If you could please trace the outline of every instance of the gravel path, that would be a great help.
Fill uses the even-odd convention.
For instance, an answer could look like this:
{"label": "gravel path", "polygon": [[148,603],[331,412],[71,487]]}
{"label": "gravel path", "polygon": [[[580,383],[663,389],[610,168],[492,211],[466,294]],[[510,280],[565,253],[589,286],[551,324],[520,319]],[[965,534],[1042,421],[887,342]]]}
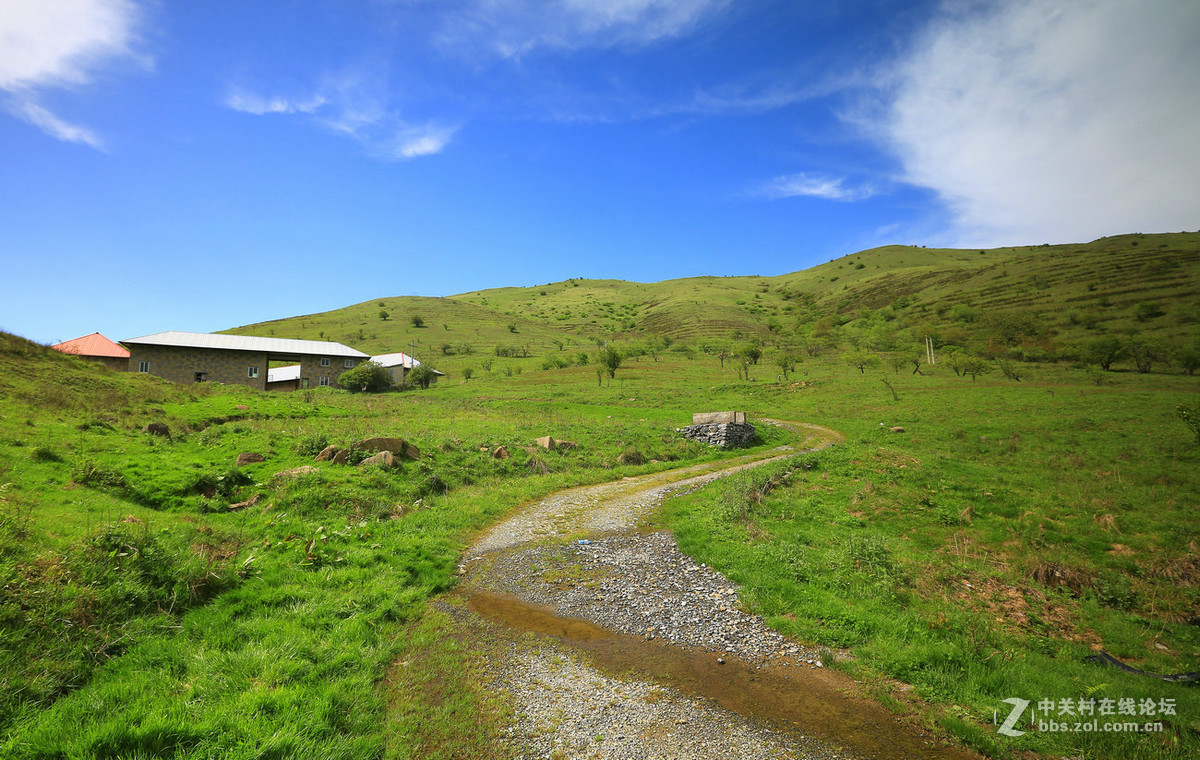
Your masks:
{"label": "gravel path", "polygon": [[[783,637],[740,608],[735,585],[718,572],[683,555],[669,532],[637,533],[666,496],[801,452],[786,446],[770,457],[729,462],[716,471],[708,465],[559,492],[526,507],[479,536],[460,566],[466,593],[549,609],[558,618],[581,620],[648,646],[667,644],[661,651],[725,665],[727,658],[749,667],[785,668],[800,677],[831,678],[818,652]],[[591,758],[622,760],[658,758],[712,760],[727,758],[856,758],[862,755],[828,742],[723,708],[713,699],[695,697],[636,675],[604,675],[575,650],[550,637],[524,638],[508,636],[491,655],[491,686],[509,695],[515,716],[510,732],[516,745],[529,748],[525,758]],[[835,432],[817,428],[826,444],[841,438]]]}

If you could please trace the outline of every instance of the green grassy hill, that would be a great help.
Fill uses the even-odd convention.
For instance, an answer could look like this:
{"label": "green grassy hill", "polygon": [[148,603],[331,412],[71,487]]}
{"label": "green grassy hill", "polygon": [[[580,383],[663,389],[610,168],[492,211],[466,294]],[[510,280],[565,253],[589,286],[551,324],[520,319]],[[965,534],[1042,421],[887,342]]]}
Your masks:
{"label": "green grassy hill", "polygon": [[546,357],[568,350],[583,351],[598,341],[639,341],[654,336],[679,344],[750,341],[783,347],[839,327],[856,345],[862,339],[874,350],[919,350],[928,334],[940,345],[965,345],[991,354],[1021,346],[1049,358],[1102,334],[1134,335],[1178,346],[1192,342],[1200,319],[1200,233],[1113,236],[1084,244],[970,250],[890,246],[854,253],[804,271],[772,277],[698,277],[651,283],[575,279],[527,288],[498,288],[441,298],[387,297],[332,311],[233,328],[230,333],[335,340],[372,353],[404,350],[447,371],[476,365],[486,356]]}

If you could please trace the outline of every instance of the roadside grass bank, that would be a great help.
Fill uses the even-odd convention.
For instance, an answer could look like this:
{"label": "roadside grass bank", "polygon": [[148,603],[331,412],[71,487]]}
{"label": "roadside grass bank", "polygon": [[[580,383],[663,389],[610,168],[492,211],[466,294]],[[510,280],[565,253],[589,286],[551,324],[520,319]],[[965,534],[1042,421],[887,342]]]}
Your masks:
{"label": "roadside grass bank", "polygon": [[[1129,758],[1191,757],[1200,752],[1200,720],[1193,686],[1134,675],[1085,662],[1099,648],[1139,669],[1160,674],[1194,671],[1200,650],[1197,504],[1200,500],[1200,453],[1173,410],[1197,391],[1192,378],[1124,375],[1098,386],[1081,371],[1039,367],[1027,382],[973,381],[941,373],[912,377],[864,374],[830,364],[812,368],[809,386],[779,390],[780,416],[819,421],[847,433],[847,442],[668,501],[663,519],[686,552],[726,573],[741,586],[745,604],[787,635],[849,653],[838,665],[868,685],[884,703],[905,711],[912,695],[931,705],[927,719],[991,757],[1013,757],[1029,751],[1062,756]],[[1039,731],[1037,721],[1082,722],[1092,717],[1106,721],[1161,722],[1164,730],[1153,733]],[[1008,697],[1031,701],[1017,728],[1023,736],[998,735],[994,714],[1003,722],[1012,709]],[[1064,699],[1097,711],[1085,717],[1058,714]],[[1043,700],[1055,700],[1051,710],[1032,713]],[[1134,699],[1134,716],[1116,709]],[[891,381],[898,400],[879,381]]]}

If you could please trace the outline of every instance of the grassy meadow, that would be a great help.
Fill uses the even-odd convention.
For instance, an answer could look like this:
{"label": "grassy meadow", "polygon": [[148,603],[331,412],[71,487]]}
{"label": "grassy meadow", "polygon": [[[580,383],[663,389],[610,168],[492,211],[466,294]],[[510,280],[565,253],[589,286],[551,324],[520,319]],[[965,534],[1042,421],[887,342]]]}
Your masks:
{"label": "grassy meadow", "polygon": [[[842,432],[845,442],[671,500],[659,519],[693,556],[725,572],[740,586],[745,604],[786,634],[830,648],[829,662],[849,672],[882,702],[992,757],[1186,758],[1200,753],[1200,717],[1193,687],[1087,663],[1097,649],[1152,674],[1200,671],[1200,441],[1176,410],[1200,403],[1200,379],[1187,368],[1197,340],[1194,294],[1200,235],[1146,235],[1073,246],[969,252],[894,247],[865,252],[779,278],[703,278],[650,285],[584,280],[435,299],[381,299],[334,312],[237,329],[248,334],[339,339],[369,351],[408,350],[449,374],[432,388],[370,395],[324,389],[272,395],[218,384],[178,386],[145,375],[116,373],[0,332],[0,756],[16,758],[506,758],[502,704],[476,688],[471,643],[445,634],[445,620],[428,602],[454,587],[459,553],[473,533],[527,501],[561,488],[737,456],[685,441],[676,432],[695,411],[744,410],[752,417],[812,422]],[[1164,730],[1151,734],[1046,732],[1022,719],[1023,737],[997,734],[1008,700],[1153,700]],[[422,452],[391,470],[313,461],[320,449],[373,436],[402,436]],[[801,438],[762,424],[757,453]],[[606,341],[623,356],[612,376],[595,362]],[[1121,342],[1105,370],[1091,349],[1111,337]],[[531,446],[544,434],[578,445],[550,452]],[[1140,372],[1133,349],[1154,348],[1155,362]],[[934,337],[940,362],[924,363],[924,337]],[[152,421],[167,425],[169,438],[142,432]],[[236,466],[247,451],[265,461]]]}

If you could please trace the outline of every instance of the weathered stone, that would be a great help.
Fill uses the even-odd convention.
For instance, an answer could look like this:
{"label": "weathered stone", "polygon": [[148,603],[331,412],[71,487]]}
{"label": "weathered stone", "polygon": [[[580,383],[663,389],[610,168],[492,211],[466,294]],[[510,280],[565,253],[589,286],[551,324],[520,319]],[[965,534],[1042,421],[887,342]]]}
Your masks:
{"label": "weathered stone", "polygon": [[360,467],[371,466],[378,466],[386,469],[390,469],[396,466],[396,459],[394,454],[390,451],[385,450],[377,453],[359,463]]}
{"label": "weathered stone", "polygon": [[556,448],[556,440],[550,436],[545,436],[535,439],[535,444],[543,449],[552,450]]}
{"label": "weathered stone", "polygon": [[906,432],[904,427],[900,426],[894,426],[889,428],[890,432],[895,433],[902,433]]}
{"label": "weathered stone", "polygon": [[142,428],[142,432],[157,436],[166,437],[170,438],[170,430],[166,424],[158,422],[151,422]]}
{"label": "weathered stone", "polygon": [[248,464],[256,463],[265,461],[265,456],[260,453],[254,452],[247,452],[241,454],[237,457],[235,466],[240,467],[244,466]]}
{"label": "weathered stone", "polygon": [[352,446],[352,450],[373,452],[388,451],[395,455],[415,460],[419,458],[420,452],[418,448],[402,438],[386,437],[373,437],[357,442]]}
{"label": "weathered stone", "polygon": [[249,410],[249,406],[244,404],[239,404],[234,407],[238,410],[244,411]]}
{"label": "weathered stone", "polygon": [[261,494],[257,494],[248,500],[230,505],[228,508],[231,511],[236,511],[251,506],[256,505],[261,499]]}
{"label": "weathered stone", "polygon": [[333,464],[347,464],[351,450],[344,449],[340,449],[328,460]]}
{"label": "weathered stone", "polygon": [[314,473],[319,473],[319,469],[306,465],[299,467],[279,472],[272,476],[276,479],[296,478],[305,476]]}
{"label": "weathered stone", "polygon": [[331,445],[329,445],[316,455],[315,461],[330,461],[336,453],[343,450],[338,447]]}
{"label": "weathered stone", "polygon": [[693,426],[708,424],[746,424],[746,418],[745,412],[730,411],[724,412],[700,413],[694,413],[692,422]]}
{"label": "weathered stone", "polygon": [[493,459],[502,460],[510,459],[510,455],[506,447],[500,446],[492,451],[491,455]]}
{"label": "weathered stone", "polygon": [[735,448],[748,445],[756,438],[756,432],[754,426],[750,424],[722,423],[712,423],[691,426],[681,429],[681,433],[687,438],[722,448]]}

